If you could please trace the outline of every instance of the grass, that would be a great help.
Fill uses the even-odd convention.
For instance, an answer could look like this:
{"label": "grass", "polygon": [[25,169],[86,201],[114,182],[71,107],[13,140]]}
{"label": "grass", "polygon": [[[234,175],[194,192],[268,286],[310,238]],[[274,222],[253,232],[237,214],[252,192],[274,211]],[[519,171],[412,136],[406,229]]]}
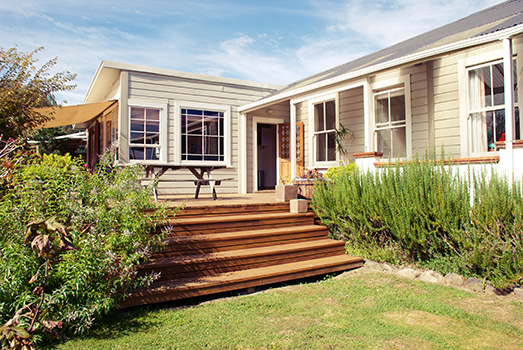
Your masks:
{"label": "grass", "polygon": [[317,282],[272,289],[257,294],[217,300],[186,308],[157,310],[141,308],[115,316],[85,335],[59,345],[55,349],[288,349],[523,349],[523,303],[509,298],[471,293],[449,287],[413,282],[391,275],[360,270]]}

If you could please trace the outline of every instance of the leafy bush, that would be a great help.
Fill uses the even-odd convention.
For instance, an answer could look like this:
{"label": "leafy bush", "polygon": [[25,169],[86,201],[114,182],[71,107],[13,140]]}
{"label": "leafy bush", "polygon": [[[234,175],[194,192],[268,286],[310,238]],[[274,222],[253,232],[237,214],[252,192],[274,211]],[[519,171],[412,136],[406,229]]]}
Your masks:
{"label": "leafy bush", "polygon": [[58,335],[53,328],[62,327],[64,333],[80,333],[90,327],[96,319],[112,310],[128,290],[145,285],[152,280],[152,276],[136,277],[136,266],[161,246],[161,235],[151,235],[152,231],[165,216],[167,211],[151,202],[149,189],[143,188],[139,182],[143,172],[140,167],[111,168],[109,156],[104,157],[97,169],[90,173],[79,161],[68,156],[48,155],[39,156],[32,152],[19,152],[3,159],[3,185],[0,201],[0,323],[5,324],[18,311],[25,308],[26,312],[18,316],[14,325],[36,334],[32,341],[38,341],[43,333]]}
{"label": "leafy bush", "polygon": [[330,167],[327,171],[323,176],[324,178],[332,181],[336,181],[340,176],[350,176],[350,174],[356,171],[357,167],[356,163],[350,162],[352,163],[350,163],[346,165],[334,167]]}
{"label": "leafy bush", "polygon": [[510,183],[504,178],[495,174],[490,178],[485,174],[474,174],[471,170],[468,177],[460,176],[452,166],[445,166],[443,161],[436,162],[427,157],[421,161],[416,159],[403,165],[389,166],[372,173],[353,172],[350,176],[341,176],[331,184],[317,184],[312,199],[313,208],[326,226],[330,228],[331,234],[348,240],[348,250],[355,254],[392,263],[415,263],[425,266],[431,266],[445,273],[454,272],[470,276],[486,277],[497,287],[503,288],[523,277],[523,248],[521,234],[523,210],[523,200],[521,194],[521,183]]}

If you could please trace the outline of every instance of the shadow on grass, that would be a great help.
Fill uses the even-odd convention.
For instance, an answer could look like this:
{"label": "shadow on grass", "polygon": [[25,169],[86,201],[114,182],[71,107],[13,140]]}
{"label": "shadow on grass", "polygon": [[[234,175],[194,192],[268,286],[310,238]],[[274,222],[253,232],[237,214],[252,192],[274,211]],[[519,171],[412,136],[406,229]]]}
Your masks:
{"label": "shadow on grass", "polygon": [[[160,311],[172,311],[185,309],[198,306],[204,303],[222,300],[226,298],[237,297],[259,293],[268,290],[287,286],[314,283],[326,280],[340,274],[342,272],[317,276],[253,288],[246,290],[239,290],[173,301],[144,306],[139,306],[120,310],[116,310],[110,315],[95,323],[91,329],[84,334],[80,335],[70,335],[69,339],[84,340],[88,339],[99,340],[106,340],[115,339],[140,332],[144,332],[161,326],[161,321],[157,321],[154,313]],[[43,344],[42,349],[52,349],[57,345],[66,341],[65,339],[59,342],[53,341],[50,343]]]}

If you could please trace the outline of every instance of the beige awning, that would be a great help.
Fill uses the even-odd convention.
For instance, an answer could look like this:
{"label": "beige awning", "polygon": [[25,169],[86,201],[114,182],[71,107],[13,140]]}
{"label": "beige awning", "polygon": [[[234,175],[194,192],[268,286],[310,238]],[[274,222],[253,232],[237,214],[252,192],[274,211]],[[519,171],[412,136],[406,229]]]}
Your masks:
{"label": "beige awning", "polygon": [[52,114],[53,119],[37,127],[38,129],[56,127],[70,125],[75,125],[87,122],[93,119],[102,113],[118,101],[103,101],[105,102],[68,106],[64,106],[60,108],[53,107],[37,108],[35,110],[40,113],[46,115]]}

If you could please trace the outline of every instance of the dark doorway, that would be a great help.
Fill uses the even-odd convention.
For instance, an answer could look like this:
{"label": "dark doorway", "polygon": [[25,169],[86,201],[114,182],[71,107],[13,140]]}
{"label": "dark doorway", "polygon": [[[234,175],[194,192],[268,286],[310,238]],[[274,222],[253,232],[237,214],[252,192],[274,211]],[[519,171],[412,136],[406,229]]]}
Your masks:
{"label": "dark doorway", "polygon": [[277,128],[275,124],[263,124],[257,123],[257,163],[258,179],[257,190],[274,189],[277,183],[276,179],[277,169],[276,165],[277,163]]}

